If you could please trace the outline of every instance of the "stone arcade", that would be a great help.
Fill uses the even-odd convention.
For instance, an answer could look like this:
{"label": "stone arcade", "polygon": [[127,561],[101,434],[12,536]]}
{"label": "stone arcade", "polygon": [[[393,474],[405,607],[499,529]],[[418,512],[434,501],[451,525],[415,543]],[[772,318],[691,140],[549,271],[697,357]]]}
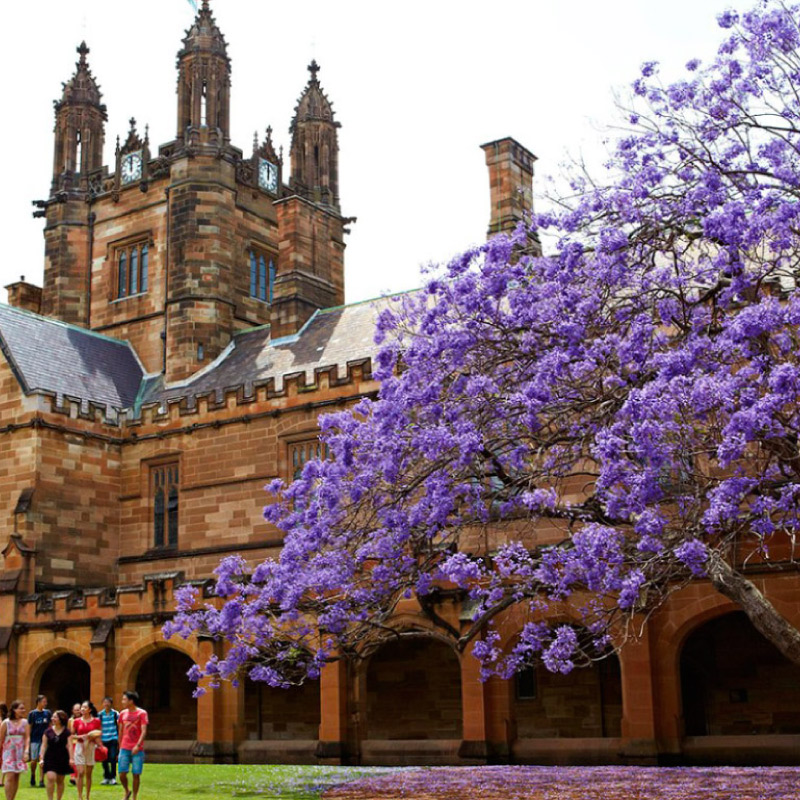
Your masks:
{"label": "stone arcade", "polygon": [[[151,714],[150,758],[180,760],[399,763],[508,762],[800,761],[800,671],[783,661],[727,601],[700,582],[677,594],[649,624],[641,641],[600,666],[565,676],[527,673],[515,681],[478,682],[476,661],[456,655],[409,604],[396,621],[408,634],[358,665],[333,664],[318,682],[285,692],[247,682],[192,700],[187,668],[215,652],[212,641],[163,641],[160,627],[170,613],[174,588],[187,580],[208,588],[213,568],[226,553],[241,552],[254,561],[278,554],[282,539],[259,516],[268,479],[291,476],[318,449],[316,416],[376,390],[371,375],[373,305],[344,303],[343,256],[348,220],[339,210],[337,122],[314,63],[294,113],[288,168],[267,133],[247,157],[230,142],[230,65],[224,38],[204,1],[179,53],[176,138],[155,151],[134,120],[110,167],[103,165],[106,110],[82,43],[76,70],[57,105],[52,190],[35,212],[46,220],[44,287],[21,282],[8,286],[10,306],[0,306],[0,508],[5,524],[0,596],[0,700],[47,693],[53,708],[138,687]],[[534,156],[511,138],[484,145],[491,190],[490,235],[511,228],[530,209]],[[772,602],[800,626],[800,590],[794,572],[764,576]],[[522,622],[510,614],[503,625],[509,642]],[[458,624],[459,608],[452,604],[442,611]]]}

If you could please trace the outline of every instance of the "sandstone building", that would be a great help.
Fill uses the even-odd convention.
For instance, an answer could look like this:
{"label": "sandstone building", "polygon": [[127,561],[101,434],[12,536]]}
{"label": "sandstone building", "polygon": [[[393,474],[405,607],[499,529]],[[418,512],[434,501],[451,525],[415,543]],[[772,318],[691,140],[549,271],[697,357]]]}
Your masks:
{"label": "sandstone building", "polygon": [[[174,140],[155,149],[133,121],[110,166],[103,164],[106,110],[82,43],[76,68],[56,105],[52,186],[36,212],[45,220],[45,274],[42,288],[21,281],[8,287],[9,306],[0,306],[0,508],[5,527],[0,585],[0,699],[48,694],[53,708],[138,687],[151,714],[150,757],[170,759],[388,763],[451,763],[483,761],[624,762],[800,759],[800,674],[772,650],[726,600],[701,583],[675,595],[649,626],[641,642],[595,668],[563,676],[528,672],[515,681],[479,683],[475,659],[457,657],[409,607],[397,623],[418,634],[388,645],[363,664],[330,666],[319,681],[288,692],[248,683],[192,699],[185,670],[215,652],[212,641],[163,641],[160,628],[171,612],[174,588],[187,581],[209,588],[213,568],[224,555],[237,551],[256,561],[279,553],[281,536],[261,519],[265,482],[292,474],[318,451],[317,416],[376,391],[371,376],[373,305],[344,305],[344,239],[349,221],[339,207],[338,124],[314,63],[293,115],[287,164],[267,136],[246,155],[230,141],[230,65],[223,37],[205,1],[178,54],[177,126]],[[530,209],[534,158],[509,138],[484,145],[491,190],[490,234],[509,229]],[[770,598],[800,626],[800,592],[794,572],[768,577]],[[520,623],[506,620],[506,640],[511,642]]]}

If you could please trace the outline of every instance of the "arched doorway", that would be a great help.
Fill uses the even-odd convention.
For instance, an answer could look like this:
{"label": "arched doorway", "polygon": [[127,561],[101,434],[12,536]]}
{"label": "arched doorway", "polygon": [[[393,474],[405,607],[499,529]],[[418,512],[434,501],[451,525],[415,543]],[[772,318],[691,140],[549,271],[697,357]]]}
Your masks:
{"label": "arched doorway", "polygon": [[40,679],[38,693],[43,694],[48,698],[48,705],[51,710],[63,710],[70,714],[73,705],[90,698],[91,681],[89,664],[79,657],[71,654],[65,654],[54,658],[45,668]]}
{"label": "arched doorway", "polygon": [[194,685],[187,677],[187,673],[194,663],[189,656],[172,648],[161,648],[145,659],[140,665],[135,682],[136,690],[139,694],[141,706],[147,710],[150,722],[146,738],[153,740],[194,740],[197,736],[197,702],[192,696]]}
{"label": "arched doorway", "polygon": [[274,688],[262,682],[247,679],[244,688],[244,701],[246,738],[251,741],[274,740],[318,740],[320,717],[320,685],[318,681],[308,681],[302,685],[286,689]]}
{"label": "arched doorway", "polygon": [[613,654],[589,667],[573,669],[569,674],[553,673],[541,666],[524,670],[513,678],[512,712],[516,723],[516,737],[520,739],[564,738],[612,738],[621,737],[622,702],[621,673],[619,659]]}
{"label": "arched doorway", "polygon": [[800,734],[800,667],[793,664],[757,631],[743,612],[735,612],[715,619],[699,627],[686,639],[680,658],[681,692],[685,735],[691,737],[778,734]]}
{"label": "arched doorway", "polygon": [[420,635],[404,637],[386,644],[369,661],[366,677],[366,701],[365,738],[372,740],[460,740],[462,735],[461,673],[459,660],[452,648],[437,639]]}

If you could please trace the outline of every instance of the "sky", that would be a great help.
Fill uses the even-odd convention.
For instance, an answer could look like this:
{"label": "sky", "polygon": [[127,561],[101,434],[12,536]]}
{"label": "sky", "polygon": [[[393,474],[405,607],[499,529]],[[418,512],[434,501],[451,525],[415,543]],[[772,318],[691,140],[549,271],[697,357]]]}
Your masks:
{"label": "sky", "polygon": [[[665,78],[678,78],[690,57],[711,58],[721,37],[715,16],[732,5],[729,0],[457,0],[302,0],[212,0],[211,7],[228,43],[232,63],[231,140],[250,156],[254,131],[273,125],[275,143],[289,149],[288,128],[296,101],[308,79],[307,65],[313,57],[322,65],[319,77],[340,122],[340,190],[343,215],[356,217],[346,250],[346,301],[352,302],[421,285],[420,267],[448,258],[484,238],[489,218],[488,174],[480,144],[511,135],[538,156],[534,197],[543,195],[547,176],[558,176],[564,163],[580,157],[596,172],[601,171],[610,124],[618,119],[614,96],[624,96],[645,60],[660,60]],[[24,277],[41,286],[43,263],[43,221],[31,218],[31,200],[47,197],[51,178],[53,146],[53,100],[61,96],[61,83],[73,75],[77,46],[84,38],[90,47],[89,62],[109,108],[104,162],[113,167],[115,136],[125,137],[130,116],[150,125],[151,149],[174,138],[176,114],[176,54],[195,13],[187,0],[30,0],[5,6],[6,30],[0,59],[5,111],[0,129],[3,186],[0,195],[0,223],[4,241],[0,287]]]}

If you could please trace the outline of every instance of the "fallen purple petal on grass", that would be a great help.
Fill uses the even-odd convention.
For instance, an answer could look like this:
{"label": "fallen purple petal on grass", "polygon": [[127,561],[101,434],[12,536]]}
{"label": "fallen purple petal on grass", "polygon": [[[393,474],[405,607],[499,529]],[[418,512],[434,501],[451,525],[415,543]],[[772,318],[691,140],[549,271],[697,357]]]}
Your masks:
{"label": "fallen purple petal on grass", "polygon": [[778,767],[739,768],[731,767],[687,768],[497,766],[493,767],[448,767],[403,771],[366,778],[330,789],[323,796],[324,800],[393,800],[397,798],[415,798],[419,800],[459,800],[470,797],[485,800],[796,800],[800,795],[800,768]]}

